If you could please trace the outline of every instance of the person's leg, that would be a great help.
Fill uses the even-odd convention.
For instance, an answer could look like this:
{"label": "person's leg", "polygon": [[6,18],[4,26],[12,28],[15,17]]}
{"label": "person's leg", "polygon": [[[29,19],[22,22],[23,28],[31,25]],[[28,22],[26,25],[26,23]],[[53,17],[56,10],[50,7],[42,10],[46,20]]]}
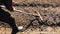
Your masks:
{"label": "person's leg", "polygon": [[13,8],[13,4],[12,0],[1,0],[1,1],[4,5],[9,11],[14,11]]}
{"label": "person's leg", "polygon": [[8,23],[12,28],[12,33],[10,34],[15,34],[19,31],[15,23],[15,19],[11,17],[11,15],[7,12],[3,11],[5,10],[0,9],[0,21],[5,22],[3,23]]}
{"label": "person's leg", "polygon": [[7,22],[12,28],[12,33],[10,34],[15,34],[19,31],[15,23],[15,22],[14,18],[10,17],[8,22]]}

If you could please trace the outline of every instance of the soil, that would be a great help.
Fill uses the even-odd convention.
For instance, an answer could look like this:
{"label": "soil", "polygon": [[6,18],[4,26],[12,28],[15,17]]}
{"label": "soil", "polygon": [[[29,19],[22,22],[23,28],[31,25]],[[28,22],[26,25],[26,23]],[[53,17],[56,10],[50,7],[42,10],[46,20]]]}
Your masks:
{"label": "soil", "polygon": [[[13,12],[10,12],[11,16],[15,18],[15,20],[17,27],[19,26],[23,26],[25,28],[21,31],[23,32],[19,32],[16,34],[60,34],[60,0],[14,0],[15,3],[17,3],[17,5],[13,6],[17,9],[23,11],[27,13],[37,14],[36,11],[40,13],[43,19],[43,21],[42,23],[38,16],[30,15],[20,12],[15,12],[17,11]],[[0,34],[10,34],[12,31],[11,27],[7,24],[2,22],[1,21],[0,28]],[[18,6],[18,4],[19,4],[19,5]],[[37,17],[38,17],[38,18],[37,19]],[[34,20],[35,19],[37,20]]]}

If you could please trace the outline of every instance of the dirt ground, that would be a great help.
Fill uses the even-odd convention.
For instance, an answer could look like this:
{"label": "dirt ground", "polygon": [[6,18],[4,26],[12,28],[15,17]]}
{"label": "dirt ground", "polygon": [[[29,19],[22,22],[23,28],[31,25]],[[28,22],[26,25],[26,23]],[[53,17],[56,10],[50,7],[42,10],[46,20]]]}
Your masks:
{"label": "dirt ground", "polygon": [[[60,0],[14,0],[14,2],[20,4],[20,6],[18,6],[16,5],[16,6],[14,6],[17,9],[28,13],[38,14],[35,11],[39,12],[41,15],[43,19],[43,21],[42,24],[38,24],[41,23],[41,21],[40,22],[36,19],[36,16],[32,15],[25,14],[20,12],[17,12],[15,11],[15,12],[10,12],[11,15],[12,15],[12,17],[14,17],[15,18],[15,22],[16,22],[17,28],[18,26],[23,26],[25,28],[22,30],[23,32],[18,32],[17,34],[60,34]],[[11,27],[7,24],[5,23],[0,24],[0,34],[10,34],[12,30]],[[36,4],[37,6],[34,6],[34,5],[31,6],[23,6],[24,4],[29,5],[31,3],[31,4]],[[29,24],[32,23],[32,25],[29,26],[27,29],[26,28]],[[42,4],[42,6],[37,4]],[[48,3],[49,5],[47,5]],[[35,21],[34,19],[36,19]],[[32,21],[33,19],[34,21]],[[21,6],[22,5],[22,6]],[[38,18],[39,19],[39,18]],[[25,29],[26,29],[26,30]]]}

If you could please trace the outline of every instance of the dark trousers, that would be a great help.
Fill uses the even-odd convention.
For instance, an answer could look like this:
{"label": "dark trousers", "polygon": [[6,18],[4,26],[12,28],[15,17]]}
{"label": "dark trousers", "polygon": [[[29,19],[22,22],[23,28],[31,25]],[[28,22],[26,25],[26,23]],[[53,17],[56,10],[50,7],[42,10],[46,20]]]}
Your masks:
{"label": "dark trousers", "polygon": [[11,17],[10,13],[7,12],[1,9],[0,10],[0,21],[5,22],[3,23],[8,23],[12,28],[12,33],[10,34],[16,34],[18,32],[18,28],[16,27],[15,20],[13,17]]}

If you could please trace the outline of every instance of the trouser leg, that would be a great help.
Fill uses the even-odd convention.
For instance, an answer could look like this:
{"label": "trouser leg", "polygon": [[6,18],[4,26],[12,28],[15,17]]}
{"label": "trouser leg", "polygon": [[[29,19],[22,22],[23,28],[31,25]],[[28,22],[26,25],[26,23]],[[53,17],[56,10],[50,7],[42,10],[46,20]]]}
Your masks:
{"label": "trouser leg", "polygon": [[5,22],[3,23],[8,23],[12,28],[12,34],[16,34],[18,31],[18,29],[15,23],[15,19],[12,17],[11,16],[9,13],[4,11],[5,10],[0,9],[0,21]]}

